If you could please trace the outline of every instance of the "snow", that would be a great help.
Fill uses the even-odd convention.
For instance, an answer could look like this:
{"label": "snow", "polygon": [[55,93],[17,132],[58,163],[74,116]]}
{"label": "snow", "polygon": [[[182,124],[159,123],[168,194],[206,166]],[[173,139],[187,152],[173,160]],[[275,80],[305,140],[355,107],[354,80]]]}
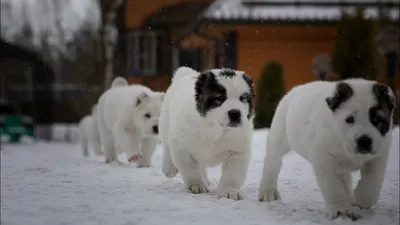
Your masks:
{"label": "snow", "polygon": [[78,142],[79,140],[79,128],[77,124],[70,124],[56,123],[51,126],[51,131],[52,135],[51,136],[51,140],[57,142]]}
{"label": "snow", "polygon": [[[268,2],[263,0],[257,1],[233,0],[217,0],[207,9],[204,15],[206,19],[223,20],[228,20],[232,19],[241,20],[239,19],[248,20],[329,20],[327,21],[340,19],[341,13],[341,8],[337,6],[324,6],[322,7],[306,5],[302,6],[301,5],[297,6],[296,5],[290,6],[262,6],[258,5],[254,7],[242,4],[246,2]],[[365,11],[365,18],[376,18],[378,15],[378,11],[376,7],[367,7]],[[391,8],[388,12],[389,17],[395,20],[399,18],[399,8]],[[297,2],[312,2],[312,0],[301,0]],[[267,1],[272,3],[281,2],[281,0],[276,0],[274,1]],[[354,7],[347,7],[346,10],[354,10]],[[283,2],[295,2],[291,1],[287,0]],[[378,2],[371,0],[367,2]],[[357,2],[355,1],[347,1],[350,2]],[[398,2],[399,0],[394,1]]]}
{"label": "snow", "polygon": [[253,2],[257,3],[261,2],[278,3],[316,3],[321,4],[340,3],[369,3],[388,2],[399,2],[399,0],[327,0],[323,1],[319,0],[241,0],[244,2]]}
{"label": "snow", "polygon": [[243,188],[246,198],[240,201],[216,198],[216,187],[220,173],[219,168],[210,169],[209,174],[212,185],[210,193],[197,195],[186,193],[180,176],[170,180],[164,177],[160,169],[162,156],[160,147],[156,151],[151,168],[138,169],[126,162],[124,155],[120,155],[120,160],[127,164],[121,165],[108,165],[103,163],[103,157],[83,158],[78,145],[40,142],[35,144],[26,143],[21,145],[3,144],[1,154],[1,225],[41,225],[45,224],[58,225],[112,225],[157,225],[161,224],[186,225],[219,225],[223,224],[236,225],[256,225],[260,224],[273,225],[312,225],[316,224],[329,225],[351,225],[355,224],[372,225],[392,225],[399,223],[399,128],[393,132],[394,140],[381,198],[376,208],[363,211],[363,218],[356,222],[342,218],[332,221],[328,220],[323,213],[324,205],[310,166],[306,161],[293,152],[285,157],[279,183],[283,201],[267,203],[257,202],[257,190],[263,164],[267,132],[263,130],[255,131],[252,148],[253,154],[246,183]]}
{"label": "snow", "polygon": [[55,50],[56,57],[60,54],[69,54],[68,49],[68,44],[75,40],[78,33],[86,29],[91,31],[95,31],[99,28],[101,20],[100,15],[100,10],[98,0],[1,0],[1,37],[7,41],[35,49],[41,49],[45,45]]}

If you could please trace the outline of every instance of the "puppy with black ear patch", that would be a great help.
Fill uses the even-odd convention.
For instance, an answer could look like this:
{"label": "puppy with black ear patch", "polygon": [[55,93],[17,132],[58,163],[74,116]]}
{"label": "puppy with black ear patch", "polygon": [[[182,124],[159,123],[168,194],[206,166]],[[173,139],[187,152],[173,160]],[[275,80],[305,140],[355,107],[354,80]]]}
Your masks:
{"label": "puppy with black ear patch", "polygon": [[243,197],[239,190],[245,181],[251,154],[251,144],[253,125],[253,101],[254,93],[252,79],[244,72],[228,69],[216,69],[205,71],[201,73],[187,67],[180,67],[173,75],[172,83],[166,92],[160,116],[160,137],[162,141],[164,150],[162,170],[166,177],[171,178],[180,172],[186,187],[193,194],[209,192],[209,183],[207,177],[207,168],[222,164],[222,172],[217,191],[218,197],[239,200]]}
{"label": "puppy with black ear patch", "polygon": [[[344,215],[354,220],[360,219],[360,208],[368,208],[374,205],[378,201],[385,174],[386,167],[392,136],[392,118],[395,99],[393,92],[388,86],[372,81],[361,79],[350,79],[339,82],[326,82],[316,81],[296,87],[287,93],[279,103],[274,116],[268,137],[267,148],[262,176],[259,188],[259,201],[272,201],[281,199],[277,186],[277,180],[282,164],[283,157],[292,149],[311,163],[330,218],[335,219],[340,215]],[[361,178],[353,193],[351,171],[361,170]]]}
{"label": "puppy with black ear patch", "polygon": [[110,89],[101,95],[98,104],[97,114],[99,135],[100,133],[101,147],[105,155],[105,163],[110,163],[114,161],[118,162],[117,157],[117,149],[127,154],[129,162],[137,162],[137,167],[149,167],[151,160],[153,154],[159,141],[158,134],[158,122],[162,103],[164,96],[164,92],[154,92],[147,87],[140,85],[128,85],[128,83],[123,77],[117,77],[113,82]]}

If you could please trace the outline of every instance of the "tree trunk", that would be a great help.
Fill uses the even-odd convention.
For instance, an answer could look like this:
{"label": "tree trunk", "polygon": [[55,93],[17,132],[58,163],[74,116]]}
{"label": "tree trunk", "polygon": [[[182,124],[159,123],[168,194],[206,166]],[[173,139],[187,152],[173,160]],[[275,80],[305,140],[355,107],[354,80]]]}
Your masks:
{"label": "tree trunk", "polygon": [[116,12],[118,8],[121,4],[123,0],[100,0],[102,15],[101,39],[103,50],[102,52],[103,56],[102,56],[104,64],[104,90],[107,90],[111,84],[112,80],[114,76],[113,72],[114,68],[113,67],[114,55],[115,47],[117,43],[118,33],[117,29],[115,25]]}

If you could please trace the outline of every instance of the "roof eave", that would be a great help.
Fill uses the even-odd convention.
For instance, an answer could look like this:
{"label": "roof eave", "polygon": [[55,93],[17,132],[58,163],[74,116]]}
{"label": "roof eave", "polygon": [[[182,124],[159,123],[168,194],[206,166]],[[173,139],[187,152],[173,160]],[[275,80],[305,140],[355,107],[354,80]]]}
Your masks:
{"label": "roof eave", "polygon": [[[334,19],[256,19],[258,20],[252,19],[217,19],[207,18],[202,22],[206,23],[219,24],[241,25],[252,25],[273,24],[277,25],[296,24],[302,24],[323,25],[332,25],[336,24],[340,22],[340,20]],[[399,22],[399,20],[393,20],[389,20],[394,23]]]}
{"label": "roof eave", "polygon": [[303,2],[299,1],[294,3],[292,2],[243,2],[242,4],[246,6],[252,7],[256,7],[281,6],[311,6],[316,7],[314,6],[325,7],[380,7],[397,8],[399,7],[399,3],[391,2],[377,2],[373,3],[369,2],[346,2],[342,1],[338,2],[333,1],[315,2]]}

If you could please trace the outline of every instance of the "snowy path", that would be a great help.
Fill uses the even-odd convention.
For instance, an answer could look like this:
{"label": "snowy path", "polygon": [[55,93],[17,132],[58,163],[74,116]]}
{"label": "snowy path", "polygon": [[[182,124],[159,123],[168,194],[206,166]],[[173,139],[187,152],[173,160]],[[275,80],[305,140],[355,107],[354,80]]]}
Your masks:
{"label": "snowy path", "polygon": [[[78,145],[72,145],[53,143],[26,144],[22,146],[6,145],[1,153],[1,225],[144,225],[158,225],[162,224],[175,225],[225,225],[283,225],[344,224],[393,225],[399,223],[399,130],[396,129],[388,168],[381,198],[377,207],[363,212],[363,218],[355,223],[347,219],[327,220],[323,213],[324,205],[309,164],[294,153],[289,154],[285,159],[279,182],[283,202],[261,203],[257,201],[257,189],[262,170],[266,135],[266,131],[256,131],[254,136],[252,161],[244,191],[247,199],[235,202],[225,199],[217,200],[215,190],[220,173],[219,168],[210,169],[209,174],[212,184],[211,193],[198,195],[186,193],[180,176],[168,181],[161,172],[161,149],[158,149],[153,160],[153,168],[137,169],[130,165],[105,165],[102,158],[82,158]],[[121,160],[126,162],[126,158],[121,155]]]}

